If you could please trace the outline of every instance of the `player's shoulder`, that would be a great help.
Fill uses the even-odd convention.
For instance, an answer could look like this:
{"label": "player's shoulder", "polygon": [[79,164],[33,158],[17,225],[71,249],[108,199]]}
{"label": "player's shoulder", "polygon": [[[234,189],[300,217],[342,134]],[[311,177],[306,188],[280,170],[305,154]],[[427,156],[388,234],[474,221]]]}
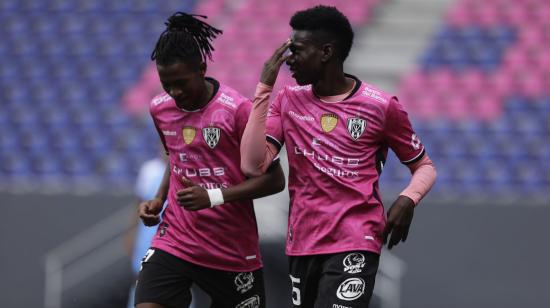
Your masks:
{"label": "player's shoulder", "polygon": [[171,101],[172,99],[168,93],[163,92],[152,99],[150,103],[150,112],[154,112],[158,110],[167,105],[167,102]]}
{"label": "player's shoulder", "polygon": [[232,110],[237,110],[242,107],[246,105],[251,105],[251,101],[249,99],[233,88],[227,85],[221,83],[218,90],[218,94],[216,96],[215,103],[222,105]]}
{"label": "player's shoulder", "polygon": [[384,105],[388,105],[395,96],[388,92],[384,91],[373,85],[363,82],[358,92],[359,97],[363,99],[368,102]]}

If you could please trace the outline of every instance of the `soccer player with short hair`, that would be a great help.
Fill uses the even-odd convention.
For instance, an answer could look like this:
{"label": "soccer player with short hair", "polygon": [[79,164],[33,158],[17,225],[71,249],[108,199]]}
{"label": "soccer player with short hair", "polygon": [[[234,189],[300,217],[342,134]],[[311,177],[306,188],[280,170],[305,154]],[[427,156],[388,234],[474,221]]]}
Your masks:
{"label": "soccer player with short hair", "polygon": [[150,249],[144,256],[136,287],[135,302],[138,308],[188,307],[191,301],[190,287],[194,282],[213,298],[211,307],[265,307],[265,295],[256,221],[252,200],[281,191],[284,187],[284,173],[276,160],[264,176],[247,179],[240,169],[240,142],[251,107],[251,102],[231,88],[210,77],[206,77],[206,60],[211,57],[212,46],[211,42],[221,31],[205,23],[194,15],[178,12],[170,17],[166,24],[167,28],[160,36],[151,57],[155,61],[162,86],[166,93],[153,99],[150,106],[150,113],[169,158],[169,163],[162,182],[154,199],[140,204],[139,213],[146,226],[159,223],[159,214],[166,199],[168,203]]}
{"label": "soccer player with short hair", "polygon": [[[418,137],[413,130],[406,112],[396,98],[344,72],[343,64],[352,46],[353,32],[348,19],[334,7],[318,6],[297,13],[289,20],[293,31],[290,39],[281,46],[265,64],[255,95],[253,108],[241,143],[242,171],[251,176],[263,174],[282,146],[286,143],[289,165],[289,183],[290,203],[286,250],[289,257],[292,288],[292,301],[295,307],[367,307],[372,294],[382,246],[389,239],[388,249],[407,238],[415,207],[432,186],[436,176],[435,169]],[[390,147],[402,162],[413,172],[410,184],[399,196],[385,215],[379,188],[379,180]],[[281,64],[285,61],[298,85],[281,89],[269,107],[269,98]]]}

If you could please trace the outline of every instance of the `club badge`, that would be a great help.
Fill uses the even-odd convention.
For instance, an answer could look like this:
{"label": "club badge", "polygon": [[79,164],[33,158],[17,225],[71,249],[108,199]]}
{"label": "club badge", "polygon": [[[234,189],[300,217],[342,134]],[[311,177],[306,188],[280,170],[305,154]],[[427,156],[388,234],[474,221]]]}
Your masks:
{"label": "club badge", "polygon": [[221,133],[221,129],[216,127],[206,127],[202,129],[203,136],[205,141],[208,146],[212,149],[217,145],[220,139]]}
{"label": "club badge", "polygon": [[355,118],[349,118],[347,121],[347,129],[351,136],[354,140],[358,140],[363,134],[365,130],[366,126],[366,120],[359,118],[353,117]]}

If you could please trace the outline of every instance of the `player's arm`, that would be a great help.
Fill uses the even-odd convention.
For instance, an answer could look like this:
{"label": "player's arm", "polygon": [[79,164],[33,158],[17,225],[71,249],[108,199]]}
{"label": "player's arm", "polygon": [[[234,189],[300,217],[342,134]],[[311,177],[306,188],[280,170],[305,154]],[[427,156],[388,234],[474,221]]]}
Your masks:
{"label": "player's arm", "polygon": [[386,141],[402,162],[409,167],[412,174],[410,182],[406,189],[401,192],[388,211],[386,227],[384,231],[384,242],[390,249],[402,241],[406,241],[412,221],[415,207],[420,201],[429,191],[435,182],[436,176],[436,172],[435,167],[429,158],[423,146],[413,130],[409,120],[407,114],[394,97],[388,102],[388,109],[386,114],[385,135]]}
{"label": "player's arm", "polygon": [[427,154],[425,154],[418,162],[408,165],[412,175],[410,182],[406,189],[402,191],[388,211],[388,217],[384,237],[384,242],[387,243],[389,237],[388,249],[390,249],[401,241],[405,242],[408,236],[409,231],[413,216],[415,207],[420,201],[429,191],[435,182],[436,176],[436,171],[435,167]]}
{"label": "player's arm", "polygon": [[180,206],[182,206],[187,210],[194,211],[221,205],[225,203],[249,200],[263,197],[277,193],[283,190],[285,186],[285,178],[281,167],[277,159],[268,169],[265,173],[257,177],[249,178],[242,182],[234,186],[218,189],[205,189],[186,178],[182,179],[184,183],[187,187],[177,192],[177,200]]}
{"label": "player's arm", "polygon": [[278,153],[281,145],[273,137],[273,143],[266,140],[266,129],[267,115],[269,107],[269,99],[281,65],[288,58],[283,54],[288,48],[290,41],[287,41],[277,49],[269,60],[265,63],[259,83],[256,89],[253,105],[241,142],[241,168],[244,174],[248,176],[258,176],[266,172],[271,163]]}
{"label": "player's arm", "polygon": [[157,190],[155,197],[151,200],[145,201],[140,203],[138,207],[138,211],[139,215],[143,222],[147,226],[154,226],[160,222],[160,213],[167,198],[169,189],[170,175],[170,164],[167,164],[163,178]]}

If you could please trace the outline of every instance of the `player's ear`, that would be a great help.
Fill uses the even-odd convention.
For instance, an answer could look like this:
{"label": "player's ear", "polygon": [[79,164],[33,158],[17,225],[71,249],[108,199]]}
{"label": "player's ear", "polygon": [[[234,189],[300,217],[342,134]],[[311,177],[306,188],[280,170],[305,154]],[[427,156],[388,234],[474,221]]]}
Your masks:
{"label": "player's ear", "polygon": [[204,77],[206,74],[207,66],[206,62],[201,62],[199,65],[199,72],[202,77]]}
{"label": "player's ear", "polygon": [[322,45],[321,50],[322,51],[321,62],[328,62],[334,56],[335,48],[334,50],[334,45],[331,43],[327,43]]}

